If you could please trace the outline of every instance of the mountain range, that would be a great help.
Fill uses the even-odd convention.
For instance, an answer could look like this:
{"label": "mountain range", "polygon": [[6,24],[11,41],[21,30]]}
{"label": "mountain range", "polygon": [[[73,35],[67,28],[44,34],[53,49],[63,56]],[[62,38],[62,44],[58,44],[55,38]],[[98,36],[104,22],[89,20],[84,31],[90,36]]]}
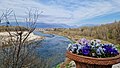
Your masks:
{"label": "mountain range", "polygon": [[[66,24],[56,23],[36,23],[36,28],[77,28],[77,26],[71,26]],[[27,23],[23,22],[19,22],[19,26],[27,26]],[[15,26],[17,26],[17,23],[13,22],[11,22],[10,25]],[[4,23],[0,23],[0,25],[7,25]]]}
{"label": "mountain range", "polygon": [[[79,25],[75,25],[71,26],[66,24],[58,23],[42,23],[38,22],[40,23],[36,23],[36,28],[76,28],[84,26],[91,26],[89,27],[93,26],[97,26],[96,25],[92,24],[87,24]],[[22,26],[26,26],[28,24],[24,22],[19,22],[19,25]],[[11,22],[10,25],[15,26],[17,26],[17,23],[13,22]],[[0,25],[7,25],[4,23],[0,23]]]}

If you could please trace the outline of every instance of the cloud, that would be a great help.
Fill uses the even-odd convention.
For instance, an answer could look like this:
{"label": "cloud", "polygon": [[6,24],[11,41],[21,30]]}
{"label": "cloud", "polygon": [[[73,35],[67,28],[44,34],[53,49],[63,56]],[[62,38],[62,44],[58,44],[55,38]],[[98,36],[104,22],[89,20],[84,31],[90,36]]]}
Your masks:
{"label": "cloud", "polygon": [[[19,18],[19,20],[23,20],[23,18],[27,15],[25,14],[26,8],[37,8],[43,11],[43,12],[39,19],[39,22],[52,23],[61,23],[70,24],[78,22],[78,23],[82,21],[81,20],[89,19],[94,18],[98,16],[99,16],[112,13],[119,12],[120,12],[120,9],[118,9],[120,6],[120,0],[96,0],[98,1],[94,0],[4,0],[0,1],[0,10],[3,11],[7,8],[11,8],[15,10],[16,13]],[[1,15],[1,11],[0,13]]]}

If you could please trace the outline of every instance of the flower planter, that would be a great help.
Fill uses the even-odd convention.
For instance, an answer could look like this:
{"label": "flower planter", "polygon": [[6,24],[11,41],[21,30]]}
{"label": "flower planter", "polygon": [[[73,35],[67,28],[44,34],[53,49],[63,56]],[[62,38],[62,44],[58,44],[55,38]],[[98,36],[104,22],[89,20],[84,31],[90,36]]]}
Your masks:
{"label": "flower planter", "polygon": [[114,57],[106,58],[96,58],[84,56],[71,53],[72,52],[67,51],[66,56],[67,57],[72,60],[76,63],[76,68],[112,68],[112,65],[119,63],[120,63],[120,54]]}

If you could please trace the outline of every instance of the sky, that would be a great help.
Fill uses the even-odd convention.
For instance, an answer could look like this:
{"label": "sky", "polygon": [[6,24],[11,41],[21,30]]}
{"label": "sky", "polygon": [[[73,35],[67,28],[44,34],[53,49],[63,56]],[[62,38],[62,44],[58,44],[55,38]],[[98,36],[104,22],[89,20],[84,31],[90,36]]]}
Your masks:
{"label": "sky", "polygon": [[[42,13],[40,15],[38,22],[47,23],[61,23],[70,25],[74,25],[89,24],[104,24],[114,22],[115,20],[119,21],[120,19],[120,0],[0,0],[0,16],[1,16],[3,12],[7,9],[13,9],[17,17],[18,21],[22,22],[25,20],[23,19],[27,17],[26,11],[28,10],[26,9],[38,9],[41,13],[42,10]],[[10,17],[11,21],[13,21],[12,19],[14,18]]]}

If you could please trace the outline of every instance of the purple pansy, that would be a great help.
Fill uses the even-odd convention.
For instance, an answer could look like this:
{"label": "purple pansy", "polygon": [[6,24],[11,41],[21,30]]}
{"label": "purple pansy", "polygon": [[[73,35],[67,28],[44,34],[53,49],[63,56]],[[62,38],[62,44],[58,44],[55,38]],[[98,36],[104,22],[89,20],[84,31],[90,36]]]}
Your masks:
{"label": "purple pansy", "polygon": [[82,54],[85,55],[89,55],[90,51],[90,48],[92,48],[88,45],[84,46],[81,50],[82,50]]}
{"label": "purple pansy", "polygon": [[118,55],[119,54],[117,49],[113,48],[111,54],[116,55]]}
{"label": "purple pansy", "polygon": [[89,43],[89,41],[84,38],[83,38],[77,42],[80,43],[78,44],[85,45]]}
{"label": "purple pansy", "polygon": [[119,54],[118,50],[116,49],[115,45],[111,44],[102,44],[100,40],[96,39],[95,40],[91,40],[91,42],[90,42],[84,38],[82,38],[82,39],[77,42],[79,43],[74,44],[70,44],[67,49],[71,52],[79,55],[83,55],[93,57],[97,57],[101,58],[108,57],[113,57]]}
{"label": "purple pansy", "polygon": [[112,46],[108,45],[110,44],[106,44],[102,47],[105,49],[105,53],[107,54],[111,54],[112,50]]}
{"label": "purple pansy", "polygon": [[105,50],[106,55],[107,54],[114,55],[118,55],[119,54],[118,51],[113,45],[109,44],[105,44],[103,47]]}

